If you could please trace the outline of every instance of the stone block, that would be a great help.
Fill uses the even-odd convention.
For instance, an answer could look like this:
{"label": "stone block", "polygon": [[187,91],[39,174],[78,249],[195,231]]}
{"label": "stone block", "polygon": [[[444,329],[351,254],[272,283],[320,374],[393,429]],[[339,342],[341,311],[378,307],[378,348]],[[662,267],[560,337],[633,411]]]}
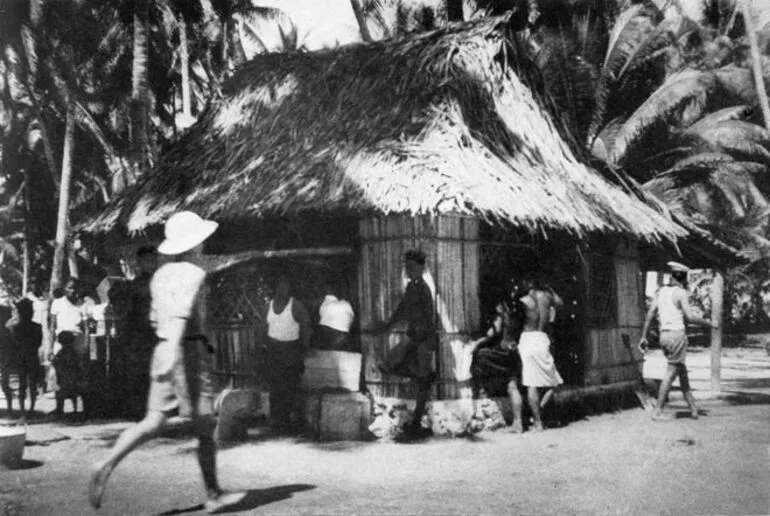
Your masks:
{"label": "stone block", "polygon": [[22,427],[0,427],[0,469],[11,468],[18,466],[22,462],[22,458],[26,439],[26,430]]}
{"label": "stone block", "polygon": [[261,400],[260,392],[249,389],[225,389],[220,395],[217,401],[216,407],[218,414],[218,422],[215,435],[218,441],[242,441],[246,439],[249,420],[253,418],[258,414]]}
{"label": "stone block", "polygon": [[368,429],[370,421],[371,405],[369,397],[357,392],[331,391],[310,391],[305,394],[305,418],[306,426],[315,437],[323,441],[348,440],[367,440],[370,436]]}
{"label": "stone block", "polygon": [[305,390],[335,389],[354,392],[359,390],[362,361],[361,353],[338,351],[310,350],[304,360],[305,369],[302,379],[302,385]]}

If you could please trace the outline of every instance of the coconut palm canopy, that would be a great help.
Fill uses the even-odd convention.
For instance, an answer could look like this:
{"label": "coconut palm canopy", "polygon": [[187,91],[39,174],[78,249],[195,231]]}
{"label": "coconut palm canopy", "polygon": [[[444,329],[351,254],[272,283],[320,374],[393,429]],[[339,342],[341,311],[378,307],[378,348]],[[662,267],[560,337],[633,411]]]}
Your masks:
{"label": "coconut palm canopy", "polygon": [[308,214],[467,214],[527,228],[532,231],[557,228],[579,235],[594,231],[633,234],[649,241],[674,240],[686,232],[630,189],[611,183],[576,157],[578,151],[525,82],[524,73],[516,74],[514,47],[506,37],[506,18],[494,18],[398,40],[356,45],[312,53],[263,54],[250,61],[229,81],[220,98],[214,100],[199,121],[163,154],[157,168],[109,204],[103,212],[80,226],[86,231],[101,232],[121,227],[132,233],[158,223],[178,209],[189,209],[219,221],[239,221]]}

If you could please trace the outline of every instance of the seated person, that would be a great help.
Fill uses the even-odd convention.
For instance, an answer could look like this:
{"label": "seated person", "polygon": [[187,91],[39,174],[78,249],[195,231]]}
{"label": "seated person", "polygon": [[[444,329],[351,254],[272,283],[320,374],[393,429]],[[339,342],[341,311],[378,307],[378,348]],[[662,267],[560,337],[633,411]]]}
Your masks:
{"label": "seated person", "polygon": [[517,347],[518,334],[520,330],[516,309],[518,299],[512,303],[505,301],[496,304],[495,313],[486,335],[470,343],[474,348],[471,369],[474,397],[478,397],[480,391],[483,387],[488,397],[497,397],[506,391],[512,403],[513,418],[510,433],[523,433],[522,414],[522,397],[517,383],[521,375],[521,363]]}
{"label": "seated person", "polygon": [[349,301],[338,298],[339,290],[333,286],[326,289],[328,293],[319,308],[319,330],[317,340],[317,348],[325,350],[351,351],[352,344],[350,336],[351,327],[355,316],[352,306]]}

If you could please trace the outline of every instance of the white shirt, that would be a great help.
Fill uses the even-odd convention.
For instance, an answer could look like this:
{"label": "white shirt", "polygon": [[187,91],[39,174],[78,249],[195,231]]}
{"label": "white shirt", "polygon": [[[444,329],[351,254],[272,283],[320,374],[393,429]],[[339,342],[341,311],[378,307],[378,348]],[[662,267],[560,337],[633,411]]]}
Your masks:
{"label": "white shirt", "polygon": [[76,334],[83,334],[83,329],[79,326],[83,319],[83,303],[76,305],[70,302],[68,298],[66,296],[53,300],[50,311],[51,315],[55,316],[56,320],[56,333],[57,337],[62,331],[69,331]]}
{"label": "white shirt", "polygon": [[268,337],[281,342],[289,342],[298,340],[300,337],[300,324],[294,319],[292,311],[293,298],[291,298],[279,315],[275,313],[272,299],[269,304],[269,308],[267,316],[268,330]]}
{"label": "white shirt", "polygon": [[319,309],[319,317],[320,315],[319,325],[328,327],[342,332],[349,333],[351,327],[354,319],[354,312],[352,306],[348,301],[339,299],[333,295],[326,295]]}
{"label": "white shirt", "polygon": [[[197,319],[200,324],[203,317],[200,300],[206,294],[202,294],[206,275],[204,270],[190,262],[169,262],[161,267],[154,275],[150,284],[151,300],[150,319],[154,326],[158,337],[162,339],[169,338],[169,323],[174,319],[179,318],[188,320]],[[186,333],[196,333],[200,328],[194,328],[197,324],[189,325]]]}
{"label": "white shirt", "polygon": [[47,307],[46,301],[38,297],[32,292],[28,292],[25,297],[33,302],[33,317],[32,321],[41,325],[45,327],[47,324],[46,317]]}
{"label": "white shirt", "polygon": [[660,331],[678,331],[685,330],[686,327],[682,310],[674,301],[674,294],[682,287],[663,286],[658,293],[658,311]]}

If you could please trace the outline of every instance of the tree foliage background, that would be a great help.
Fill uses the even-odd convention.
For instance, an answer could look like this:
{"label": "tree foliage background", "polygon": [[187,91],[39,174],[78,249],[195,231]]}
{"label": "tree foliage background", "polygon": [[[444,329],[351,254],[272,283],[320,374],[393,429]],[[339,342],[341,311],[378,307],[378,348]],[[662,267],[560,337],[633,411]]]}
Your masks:
{"label": "tree foliage background", "polygon": [[[387,38],[398,38],[451,23],[512,11],[511,28],[517,43],[541,70],[542,84],[576,139],[597,160],[626,171],[654,201],[744,253],[750,264],[727,274],[732,320],[764,321],[762,307],[770,308],[770,278],[768,274],[770,134],[762,114],[762,86],[752,72],[757,66],[766,83],[770,76],[770,5],[721,0],[330,0],[2,0],[0,10],[0,280],[18,296],[31,279],[56,286],[67,268],[74,275],[87,256],[77,236],[67,230],[150,169],[162,147],[192,124],[232,71],[258,53],[313,50]],[[752,52],[751,35],[756,35],[759,53]]]}

